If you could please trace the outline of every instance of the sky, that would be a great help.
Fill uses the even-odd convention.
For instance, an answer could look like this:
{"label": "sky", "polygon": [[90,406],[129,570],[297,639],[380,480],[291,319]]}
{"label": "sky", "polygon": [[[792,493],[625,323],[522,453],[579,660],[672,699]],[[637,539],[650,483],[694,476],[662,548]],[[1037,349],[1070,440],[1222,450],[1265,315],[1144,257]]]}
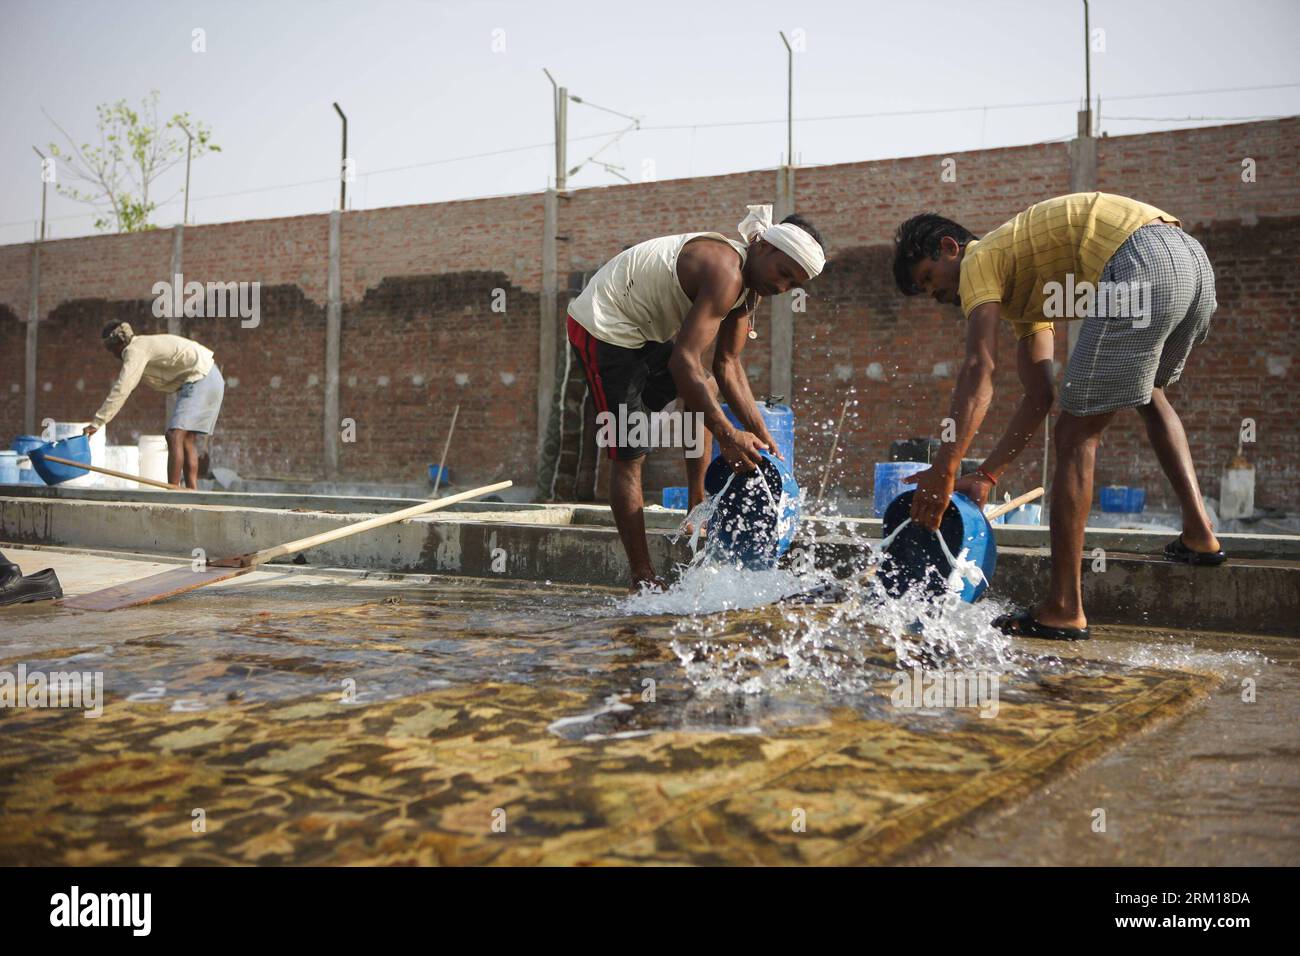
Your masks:
{"label": "sky", "polygon": [[[441,2],[437,0],[3,0],[0,71],[0,244],[34,239],[41,205],[40,161],[31,149],[62,141],[51,117],[81,142],[96,137],[96,104],[124,99],[134,106],[156,89],[164,116],[183,111],[209,125],[221,150],[193,162],[189,221],[198,224],[324,212],[337,206],[341,124],[331,102],[345,109],[356,180],[348,186],[350,208],[361,209],[538,191],[555,175],[553,96],[544,68],[584,102],[569,104],[569,188],[686,177],[776,167],[786,152],[787,55],[779,31],[794,40],[795,162],[808,166],[1063,140],[1072,137],[1084,93],[1084,29],[1082,0],[966,0],[962,2],[627,2]],[[1300,114],[1300,0],[1092,0],[1092,91],[1101,98],[1100,130],[1112,135],[1213,124],[1236,119]],[[46,236],[54,239],[94,233],[94,211],[49,189]],[[156,184],[154,224],[167,227],[182,220],[183,162]]]}

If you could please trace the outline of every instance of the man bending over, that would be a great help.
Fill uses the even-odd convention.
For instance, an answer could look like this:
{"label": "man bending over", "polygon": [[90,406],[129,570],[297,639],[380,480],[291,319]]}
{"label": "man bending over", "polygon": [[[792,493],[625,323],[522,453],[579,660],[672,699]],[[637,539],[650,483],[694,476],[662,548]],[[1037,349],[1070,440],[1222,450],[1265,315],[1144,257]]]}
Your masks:
{"label": "man bending over", "polygon": [[[737,226],[744,243],[710,232],[679,234],[648,240],[619,253],[602,267],[568,308],[568,337],[579,358],[598,412],[610,413],[619,418],[659,411],[680,395],[687,413],[701,416],[706,432],[694,458],[687,449],[686,468],[690,508],[702,501],[708,456],[702,453],[716,436],[722,456],[738,472],[753,471],[763,449],[780,456],[752,394],[740,356],[753,328],[753,315],[761,297],[786,293],[817,277],[826,262],[818,231],[800,217],[792,215],[774,226],[770,206],[749,206],[749,215]],[[663,587],[651,564],[644,526],[641,467],[648,448],[630,443],[608,447],[612,464],[610,503],[629,562],[633,592],[643,585]],[[736,430],[720,408],[720,396],[745,428]],[[709,373],[703,356],[716,345]]]}
{"label": "man bending over", "polygon": [[[1054,431],[1057,457],[1050,498],[1051,575],[1046,597],[1033,608],[994,621],[1007,634],[1078,641],[1089,636],[1081,593],[1081,565],[1085,528],[1092,501],[1095,458],[1103,431],[1121,410],[1136,409],[1182,508],[1182,534],[1164,550],[1167,559],[1201,565],[1221,564],[1225,558],[1205,510],[1184,428],[1165,391],[1179,379],[1191,349],[1206,339],[1216,302],[1213,270],[1199,242],[1179,228],[1179,220],[1157,208],[1125,197],[1096,192],[1067,195],[1037,203],[979,240],[958,223],[930,213],[903,222],[895,238],[894,280],[904,294],[928,294],[938,302],[960,307],[966,319],[964,363],[952,395],[950,415],[956,422],[956,441],[946,444],[931,468],[915,477],[912,519],[935,530],[955,488],[982,506],[1000,475],[1022,451],[1057,399],[1052,368],[1054,320],[1081,319],[1083,323],[1059,392],[1060,413]],[[957,480],[958,468],[990,405],[998,325],[1009,319],[1018,338],[1017,367],[1024,393],[1003,436],[978,471]]]}

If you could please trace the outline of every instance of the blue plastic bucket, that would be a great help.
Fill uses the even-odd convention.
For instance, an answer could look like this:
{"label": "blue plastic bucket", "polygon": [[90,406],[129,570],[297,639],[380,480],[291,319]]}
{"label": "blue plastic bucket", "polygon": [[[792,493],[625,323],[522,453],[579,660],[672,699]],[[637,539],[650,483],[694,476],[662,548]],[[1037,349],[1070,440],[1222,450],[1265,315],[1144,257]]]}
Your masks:
{"label": "blue plastic bucket", "polygon": [[746,474],[737,473],[728,486],[728,480],[734,472],[724,458],[716,458],[705,473],[705,488],[708,494],[718,496],[708,527],[710,547],[725,558],[737,561],[749,569],[771,568],[788,549],[797,531],[800,513],[800,490],[789,465],[766,452],[760,452],[763,460],[759,468]]}
{"label": "blue plastic bucket", "polygon": [[37,436],[26,435],[16,437],[11,444],[10,448],[21,456],[25,456],[29,454],[32,449],[39,448],[45,443],[43,439]]}
{"label": "blue plastic bucket", "polygon": [[[880,566],[878,576],[890,594],[898,596],[918,582],[923,582],[926,589],[935,594],[944,593],[951,567],[934,533],[910,522],[892,542]],[[996,569],[996,543],[989,523],[977,506],[962,494],[954,493],[941,521],[940,531],[953,557],[958,557],[963,548],[968,550],[968,557],[982,570],[984,579],[977,584],[965,581],[961,593],[962,600],[972,604],[982,596]],[[914,490],[910,490],[895,498],[886,509],[882,526],[882,536],[887,536],[909,518]]]}
{"label": "blue plastic bucket", "polygon": [[1141,488],[1124,486],[1106,486],[1100,490],[1100,503],[1103,512],[1112,513],[1139,513],[1144,510],[1145,500],[1145,490]]}
{"label": "blue plastic bucket", "polygon": [[12,450],[0,450],[0,484],[16,484],[20,482],[18,463],[18,454]]}
{"label": "blue plastic bucket", "polygon": [[882,517],[890,503],[913,486],[902,483],[904,478],[928,469],[930,465],[922,462],[906,461],[880,462],[875,465],[874,480],[873,510],[875,517]]}
{"label": "blue plastic bucket", "polygon": [[689,489],[685,487],[667,487],[662,490],[662,504],[664,508],[686,510],[689,502]]}
{"label": "blue plastic bucket", "polygon": [[44,445],[31,450],[29,454],[33,468],[47,485],[55,485],[88,474],[87,470],[44,460],[47,454],[58,457],[90,464],[92,459],[88,436],[83,435],[74,436]]}
{"label": "blue plastic bucket", "polygon": [[431,483],[450,484],[449,473],[449,469],[445,466],[441,466],[429,463],[428,468],[429,480]]}
{"label": "blue plastic bucket", "polygon": [[[786,462],[791,463],[795,460],[794,431],[794,414],[789,405],[772,404],[760,401],[756,403],[767,427]],[[730,422],[738,428],[744,427],[732,412],[729,406],[725,403],[720,406]],[[712,444],[712,457],[715,461],[720,456],[720,447],[715,439]]]}

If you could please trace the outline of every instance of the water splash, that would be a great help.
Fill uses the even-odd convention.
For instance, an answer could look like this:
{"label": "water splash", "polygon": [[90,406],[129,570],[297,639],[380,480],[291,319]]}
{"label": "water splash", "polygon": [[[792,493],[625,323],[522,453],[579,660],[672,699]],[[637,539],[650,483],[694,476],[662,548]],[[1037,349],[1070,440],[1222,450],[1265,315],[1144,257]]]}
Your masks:
{"label": "water splash", "polygon": [[737,563],[713,559],[708,547],[697,551],[690,564],[681,566],[679,578],[665,591],[645,589],[616,603],[618,612],[631,615],[662,615],[695,616],[715,614],[721,612],[758,608],[803,591],[815,584],[820,576],[813,577],[785,569],[748,570]]}
{"label": "water splash", "polygon": [[[920,585],[896,598],[888,595],[869,566],[863,575],[839,581],[827,571],[814,570],[813,553],[802,566],[751,570],[722,557],[708,546],[698,548],[698,529],[712,514],[710,498],[687,518],[695,524],[690,563],[678,567],[679,577],[666,591],[645,591],[616,602],[616,612],[631,615],[669,615],[681,618],[673,627],[672,648],[697,693],[758,695],[794,686],[837,692],[859,692],[872,687],[899,667],[984,669],[1007,674],[1026,674],[1029,662],[1045,663],[1016,649],[1013,639],[992,628],[992,619],[1007,609],[991,599],[973,605],[963,602],[957,593],[934,594]],[[770,608],[767,614],[737,623],[735,613]],[[878,558],[883,552],[878,542],[870,552]]]}
{"label": "water splash", "polygon": [[870,578],[865,582],[842,582],[846,599],[829,605],[780,603],[772,614],[738,632],[724,621],[687,617],[675,627],[672,647],[693,687],[700,693],[764,694],[786,688],[804,686],[839,692],[868,692],[897,669],[914,667],[993,671],[1010,676],[1027,673],[1032,658],[1014,646],[1013,639],[991,627],[992,619],[1004,609],[994,601],[968,604],[955,595],[912,591],[896,598],[888,596],[877,582]]}

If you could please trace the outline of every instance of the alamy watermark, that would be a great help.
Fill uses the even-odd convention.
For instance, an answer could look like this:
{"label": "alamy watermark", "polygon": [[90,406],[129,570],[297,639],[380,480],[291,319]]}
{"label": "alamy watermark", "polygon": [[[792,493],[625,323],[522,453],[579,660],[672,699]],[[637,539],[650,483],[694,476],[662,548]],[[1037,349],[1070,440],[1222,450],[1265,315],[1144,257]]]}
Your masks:
{"label": "alamy watermark", "polygon": [[620,404],[616,413],[608,411],[599,412],[596,417],[597,430],[596,439],[597,446],[603,448],[616,447],[645,449],[671,447],[683,447],[687,458],[698,458],[704,456],[707,434],[702,413],[678,410],[651,412],[629,410],[625,404]]}
{"label": "alamy watermark", "polygon": [[68,893],[57,893],[50,897],[51,910],[49,920],[51,927],[129,927],[135,937],[148,936],[151,931],[151,914],[152,894],[147,892],[115,893],[82,892],[78,885],[72,885]]}
{"label": "alamy watermark", "polygon": [[1067,273],[1064,283],[1054,281],[1044,284],[1043,316],[1049,320],[1087,318],[1097,315],[1113,319],[1132,319],[1134,328],[1146,328],[1151,322],[1152,297],[1151,282],[1113,282],[1105,279],[1097,283],[1086,281],[1076,282],[1073,274]]}
{"label": "alamy watermark", "polygon": [[205,317],[210,318],[239,317],[243,328],[254,328],[260,325],[260,282],[209,282],[205,284],[197,281],[185,282],[182,274],[176,273],[171,282],[164,280],[155,283],[151,290],[155,296],[152,311],[155,318]]}
{"label": "alamy watermark", "polygon": [[978,709],[980,718],[995,718],[999,710],[1000,675],[996,672],[979,670],[928,670],[921,668],[911,668],[898,671],[891,679],[895,686],[890,693],[890,700],[894,707],[907,710],[954,709]]}
{"label": "alamy watermark", "polygon": [[85,718],[99,718],[103,712],[103,672],[56,671],[48,674],[38,670],[28,671],[25,663],[19,663],[15,672],[0,669],[0,708],[75,708],[84,710]]}

